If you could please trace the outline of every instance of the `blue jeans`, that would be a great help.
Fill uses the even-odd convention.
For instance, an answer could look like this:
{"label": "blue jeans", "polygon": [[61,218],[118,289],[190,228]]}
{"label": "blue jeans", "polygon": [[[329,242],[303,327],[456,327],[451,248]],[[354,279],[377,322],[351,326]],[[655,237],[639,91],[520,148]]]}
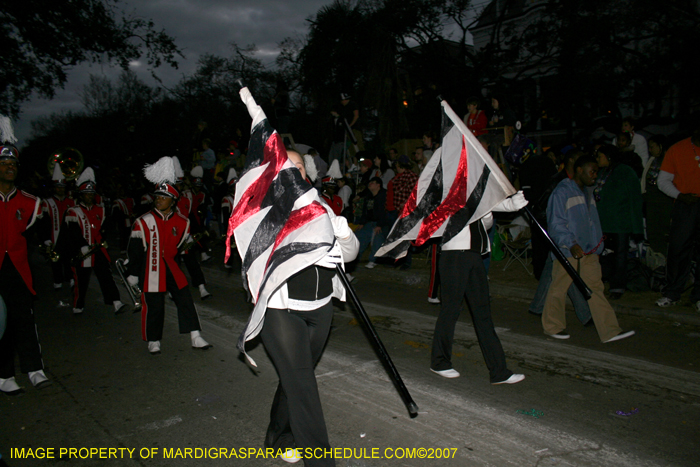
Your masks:
{"label": "blue jeans", "polygon": [[360,259],[365,250],[371,245],[371,251],[369,259],[370,263],[375,261],[375,254],[384,241],[385,237],[383,232],[374,235],[374,239],[372,240],[373,231],[377,224],[376,222],[368,222],[360,229],[355,233],[360,245],[357,258]]}
{"label": "blue jeans", "polygon": [[[543,269],[535,295],[529,307],[529,311],[534,314],[542,315],[547,294],[552,281],[552,276],[553,260],[549,254]],[[588,303],[576,286],[572,283],[568,289],[567,294],[573,305],[577,317],[582,324],[586,324],[592,317]]]}

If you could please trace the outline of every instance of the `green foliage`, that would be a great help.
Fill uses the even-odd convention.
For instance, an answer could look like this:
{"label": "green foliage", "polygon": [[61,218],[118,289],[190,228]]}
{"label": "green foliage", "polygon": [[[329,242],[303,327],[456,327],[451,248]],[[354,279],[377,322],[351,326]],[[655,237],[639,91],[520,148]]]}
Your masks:
{"label": "green foliage", "polygon": [[125,70],[130,62],[144,57],[151,70],[165,64],[177,68],[177,55],[182,56],[173,39],[162,30],[157,30],[151,21],[117,11],[119,0],[0,0],[0,48],[3,52],[4,65],[0,70],[0,112],[17,116],[21,106],[34,92],[43,97],[53,98],[56,88],[64,86],[69,68],[81,63],[101,61],[115,62]]}

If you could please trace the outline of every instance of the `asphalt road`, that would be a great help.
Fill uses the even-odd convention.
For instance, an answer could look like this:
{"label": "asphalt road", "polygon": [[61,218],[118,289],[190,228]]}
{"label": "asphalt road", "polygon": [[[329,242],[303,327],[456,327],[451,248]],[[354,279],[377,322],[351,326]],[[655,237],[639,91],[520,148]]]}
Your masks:
{"label": "asphalt road", "polygon": [[[454,364],[463,376],[450,381],[433,374],[428,370],[431,336],[438,307],[427,303],[424,289],[388,282],[369,282],[359,277],[355,288],[420,411],[412,420],[348,304],[336,310],[331,337],[316,371],[332,446],[351,458],[337,459],[338,466],[697,466],[697,447],[700,436],[700,331],[697,327],[628,316],[620,317],[623,328],[637,330],[636,337],[611,344],[600,344],[593,328],[570,323],[571,340],[559,342],[543,335],[538,319],[526,313],[526,304],[506,297],[493,297],[493,315],[512,370],[528,376],[521,384],[491,386],[466,310],[457,327]],[[205,302],[195,299],[203,324],[203,335],[215,347],[205,352],[191,350],[188,335],[178,335],[174,307],[169,304],[161,356],[150,356],[140,337],[139,314],[114,315],[111,307],[103,305],[94,277],[84,315],[74,316],[70,308],[56,308],[57,301],[69,292],[52,292],[49,268],[32,256],[39,293],[35,314],[51,386],[37,391],[22,374],[17,380],[27,391],[19,397],[0,397],[0,451],[9,466],[74,465],[142,465],[146,466],[203,465],[282,466],[284,461],[262,457],[260,452],[277,378],[261,344],[249,346],[258,366],[255,371],[243,362],[234,345],[250,311],[237,272],[229,274],[218,264],[207,262],[205,272],[213,298]],[[19,449],[23,451],[28,459],[15,459]],[[228,459],[210,457],[225,451]]]}

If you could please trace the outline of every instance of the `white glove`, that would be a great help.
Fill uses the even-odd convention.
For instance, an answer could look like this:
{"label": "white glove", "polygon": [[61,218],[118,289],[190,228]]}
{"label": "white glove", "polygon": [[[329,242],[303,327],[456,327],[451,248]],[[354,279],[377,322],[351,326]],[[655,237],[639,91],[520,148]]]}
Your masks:
{"label": "white glove", "polygon": [[82,246],[80,250],[82,255],[85,255],[89,252],[90,248],[89,246],[85,245],[86,246]]}
{"label": "white glove", "polygon": [[131,275],[127,277],[127,281],[129,284],[130,285],[134,287],[138,286],[139,280],[140,279],[136,276]]}
{"label": "white glove", "polygon": [[353,233],[349,226],[346,218],[342,216],[337,216],[330,219],[333,226],[333,230],[336,238],[345,239],[352,235]]}
{"label": "white glove", "polygon": [[48,246],[48,247],[52,246],[52,244],[51,240],[46,240],[45,242],[44,240],[44,245]]}
{"label": "white glove", "polygon": [[522,191],[518,191],[517,193],[506,199],[501,203],[493,209],[493,211],[500,212],[509,212],[518,211],[527,205],[528,201],[526,200]]}

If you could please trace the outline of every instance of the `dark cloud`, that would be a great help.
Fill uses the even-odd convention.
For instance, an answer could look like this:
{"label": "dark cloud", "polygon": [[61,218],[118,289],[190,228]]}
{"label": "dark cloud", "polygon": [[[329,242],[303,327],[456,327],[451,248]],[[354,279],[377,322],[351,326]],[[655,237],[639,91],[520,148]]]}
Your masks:
{"label": "dark cloud", "polygon": [[[166,86],[175,84],[185,74],[191,73],[195,68],[199,56],[206,53],[223,56],[230,54],[230,44],[234,42],[241,46],[255,44],[258,50],[257,55],[266,66],[273,66],[278,50],[277,46],[285,37],[305,35],[308,29],[307,18],[315,14],[324,5],[329,4],[330,0],[133,0],[123,4],[126,12],[140,17],[153,19],[157,27],[165,29],[168,34],[175,37],[178,46],[184,50],[185,59],[180,60],[179,70],[162,67],[157,71]],[[15,124],[20,146],[29,138],[31,120],[43,115],[64,111],[78,111],[82,109],[79,93],[91,73],[113,78],[119,75],[121,69],[107,64],[85,64],[72,69],[65,90],[59,90],[53,100],[34,99],[23,106],[21,118]],[[132,67],[146,83],[154,83],[143,65],[136,63]]]}

